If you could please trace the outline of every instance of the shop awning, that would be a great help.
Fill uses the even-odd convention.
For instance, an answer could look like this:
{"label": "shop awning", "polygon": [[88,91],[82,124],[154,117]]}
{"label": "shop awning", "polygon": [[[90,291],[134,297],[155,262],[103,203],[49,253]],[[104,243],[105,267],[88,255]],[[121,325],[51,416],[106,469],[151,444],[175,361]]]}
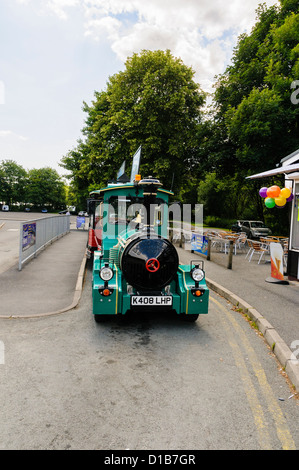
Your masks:
{"label": "shop awning", "polygon": [[280,174],[288,174],[295,173],[299,172],[299,163],[295,164],[277,168],[261,173],[250,176],[245,179],[254,179],[263,178]]}

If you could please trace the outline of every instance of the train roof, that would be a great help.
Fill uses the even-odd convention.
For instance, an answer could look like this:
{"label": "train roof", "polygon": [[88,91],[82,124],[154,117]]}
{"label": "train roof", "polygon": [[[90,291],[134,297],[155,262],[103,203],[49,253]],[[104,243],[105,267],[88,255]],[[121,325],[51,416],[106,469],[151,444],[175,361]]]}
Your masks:
{"label": "train roof", "polygon": [[[90,193],[90,197],[102,197],[106,192],[111,191],[117,192],[117,190],[133,189],[137,187],[134,184],[130,182],[131,183],[109,183],[107,187],[99,189],[100,190],[94,190]],[[157,188],[158,193],[163,193],[169,195],[175,195],[172,191],[161,188]]]}

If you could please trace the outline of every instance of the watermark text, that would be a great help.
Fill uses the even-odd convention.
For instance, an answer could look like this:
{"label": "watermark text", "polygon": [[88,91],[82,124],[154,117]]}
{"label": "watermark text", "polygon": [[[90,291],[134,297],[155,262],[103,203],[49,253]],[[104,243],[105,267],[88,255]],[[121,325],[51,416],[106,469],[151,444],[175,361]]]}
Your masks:
{"label": "watermark text", "polygon": [[299,353],[299,340],[296,340],[292,342],[291,346],[291,350],[293,350],[292,354],[291,355],[291,360],[294,365],[295,365],[299,364],[299,359],[298,361]]}
{"label": "watermark text", "polygon": [[291,100],[292,104],[297,105],[299,104],[299,80],[294,80],[296,81],[293,81],[290,88],[295,90],[291,95]]}

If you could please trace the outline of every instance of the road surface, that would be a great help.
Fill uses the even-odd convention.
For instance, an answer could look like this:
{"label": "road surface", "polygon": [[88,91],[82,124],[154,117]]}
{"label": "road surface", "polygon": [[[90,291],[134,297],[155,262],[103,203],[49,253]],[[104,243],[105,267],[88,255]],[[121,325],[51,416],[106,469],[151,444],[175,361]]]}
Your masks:
{"label": "road surface", "polygon": [[144,450],[299,449],[298,416],[298,400],[292,396],[292,391],[272,353],[256,330],[250,326],[244,317],[222,298],[211,292],[210,312],[193,324],[185,323],[170,314],[131,315],[122,321],[114,319],[106,324],[96,324],[91,313],[91,269],[88,263],[82,298],[78,308],[58,316],[27,320],[0,320],[0,345],[2,349],[2,362],[0,366],[0,449],[67,449]]}

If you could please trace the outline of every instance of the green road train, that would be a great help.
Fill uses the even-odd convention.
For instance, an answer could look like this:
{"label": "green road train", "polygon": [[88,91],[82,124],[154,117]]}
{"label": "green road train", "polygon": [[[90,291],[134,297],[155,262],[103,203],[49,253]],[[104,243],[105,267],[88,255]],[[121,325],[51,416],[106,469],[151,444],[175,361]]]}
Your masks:
{"label": "green road train", "polygon": [[142,179],[140,175],[136,175],[132,181],[108,183],[107,187],[91,192],[88,204],[90,218],[87,248],[89,256],[93,258],[92,286],[93,314],[96,322],[102,322],[115,316],[126,315],[129,311],[144,312],[154,312],[169,309],[185,320],[191,322],[197,321],[199,314],[208,314],[209,292],[206,283],[202,260],[192,261],[188,265],[180,264],[176,247],[168,240],[169,226],[169,198],[173,193],[162,188],[160,181],[151,177]]}

